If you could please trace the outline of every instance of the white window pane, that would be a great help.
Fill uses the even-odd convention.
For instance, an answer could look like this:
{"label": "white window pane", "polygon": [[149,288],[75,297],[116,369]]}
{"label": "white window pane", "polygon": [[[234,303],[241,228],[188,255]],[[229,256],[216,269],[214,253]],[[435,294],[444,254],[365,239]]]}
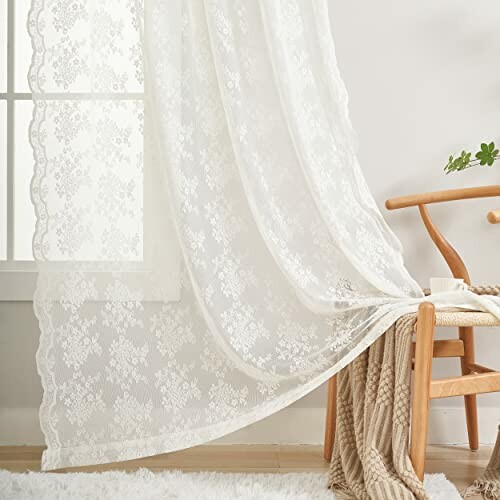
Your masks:
{"label": "white window pane", "polygon": [[30,185],[33,174],[34,159],[31,146],[29,142],[29,127],[32,117],[33,105],[32,101],[17,101],[15,104],[15,134],[14,159],[14,260],[32,260],[32,238],[34,233],[35,223],[35,216],[33,207],[30,196]]}
{"label": "white window pane", "polygon": [[6,172],[7,168],[6,141],[6,134],[7,130],[6,125],[6,101],[0,101],[0,260],[5,260],[7,256],[7,201]]}
{"label": "white window pane", "polygon": [[7,0],[0,0],[0,92],[6,92],[7,84]]}
{"label": "white window pane", "polygon": [[27,20],[29,11],[31,4],[31,0],[15,0],[15,65],[14,86],[16,92],[29,92],[28,76],[29,67],[31,63],[32,53],[31,41],[27,29]]}

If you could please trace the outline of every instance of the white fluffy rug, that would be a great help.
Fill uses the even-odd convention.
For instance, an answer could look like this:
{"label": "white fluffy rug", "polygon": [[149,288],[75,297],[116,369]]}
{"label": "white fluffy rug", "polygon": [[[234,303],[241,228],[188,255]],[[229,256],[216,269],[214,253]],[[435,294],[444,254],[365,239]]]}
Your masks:
{"label": "white fluffy rug", "polygon": [[[151,472],[145,468],[132,473],[120,472],[86,473],[29,473],[21,474],[0,470],[0,499],[7,500],[174,500],[333,500],[333,494],[326,489],[327,473],[245,474],[212,472],[184,473],[179,471]],[[460,496],[454,486],[441,474],[426,476],[426,484],[432,500],[459,500]]]}

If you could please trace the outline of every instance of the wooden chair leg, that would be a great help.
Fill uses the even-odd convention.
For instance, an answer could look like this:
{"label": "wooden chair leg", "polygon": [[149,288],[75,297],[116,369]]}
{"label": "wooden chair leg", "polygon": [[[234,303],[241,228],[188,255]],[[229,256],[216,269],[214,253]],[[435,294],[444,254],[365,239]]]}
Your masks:
{"label": "wooden chair leg", "polygon": [[328,393],[327,406],[325,430],[324,445],[324,459],[331,462],[336,429],[336,407],[337,385],[336,375],[330,378],[328,385]]}
{"label": "wooden chair leg", "polygon": [[[478,426],[477,408],[476,395],[466,395],[464,397],[468,435],[469,441],[469,446],[472,451],[477,451],[479,447]],[[459,338],[463,341],[464,349],[464,356],[460,358],[462,375],[466,375],[470,373],[469,366],[475,363],[474,344],[474,333],[472,327],[459,327]]]}
{"label": "wooden chair leg", "polygon": [[418,311],[415,354],[415,367],[412,406],[411,429],[410,455],[414,469],[418,477],[423,481],[427,439],[432,361],[433,357],[433,349],[435,322],[435,309],[433,303],[425,302],[420,305]]}

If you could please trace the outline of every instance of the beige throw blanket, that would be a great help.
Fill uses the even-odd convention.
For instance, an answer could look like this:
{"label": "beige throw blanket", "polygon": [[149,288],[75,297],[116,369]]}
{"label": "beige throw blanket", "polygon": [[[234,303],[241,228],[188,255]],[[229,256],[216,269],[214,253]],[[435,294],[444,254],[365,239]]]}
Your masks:
{"label": "beige throw blanket", "polygon": [[366,351],[338,374],[337,425],[333,454],[329,477],[329,485],[335,492],[338,498],[366,500],[399,500],[428,499],[422,483],[416,476],[409,457],[408,448],[410,413],[411,351],[413,329],[416,321],[416,315],[409,315],[402,318]]}
{"label": "beige throw blanket", "polygon": [[[338,374],[337,426],[333,453],[329,476],[329,487],[333,489],[339,498],[366,500],[399,500],[428,499],[422,483],[415,474],[408,453],[410,410],[411,352],[412,339],[417,315],[406,315],[394,325],[366,351]],[[500,426],[497,442],[486,470],[464,493],[464,497],[479,494],[486,500],[500,500]]]}

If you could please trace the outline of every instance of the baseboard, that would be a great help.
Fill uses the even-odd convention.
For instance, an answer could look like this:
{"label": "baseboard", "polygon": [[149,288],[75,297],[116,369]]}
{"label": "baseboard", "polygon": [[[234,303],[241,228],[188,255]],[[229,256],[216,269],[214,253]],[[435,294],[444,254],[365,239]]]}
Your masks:
{"label": "baseboard", "polygon": [[[321,444],[323,441],[325,409],[321,408],[302,408],[293,407],[287,408],[272,416],[229,435],[217,440],[212,444]],[[16,408],[0,409],[0,446],[11,445],[44,445],[44,439],[40,429],[37,408]],[[464,412],[463,408],[431,408],[430,417],[429,444],[466,444],[467,436]],[[500,408],[490,407],[479,408],[479,427],[480,443],[485,444],[491,444],[495,443],[500,414]]]}

